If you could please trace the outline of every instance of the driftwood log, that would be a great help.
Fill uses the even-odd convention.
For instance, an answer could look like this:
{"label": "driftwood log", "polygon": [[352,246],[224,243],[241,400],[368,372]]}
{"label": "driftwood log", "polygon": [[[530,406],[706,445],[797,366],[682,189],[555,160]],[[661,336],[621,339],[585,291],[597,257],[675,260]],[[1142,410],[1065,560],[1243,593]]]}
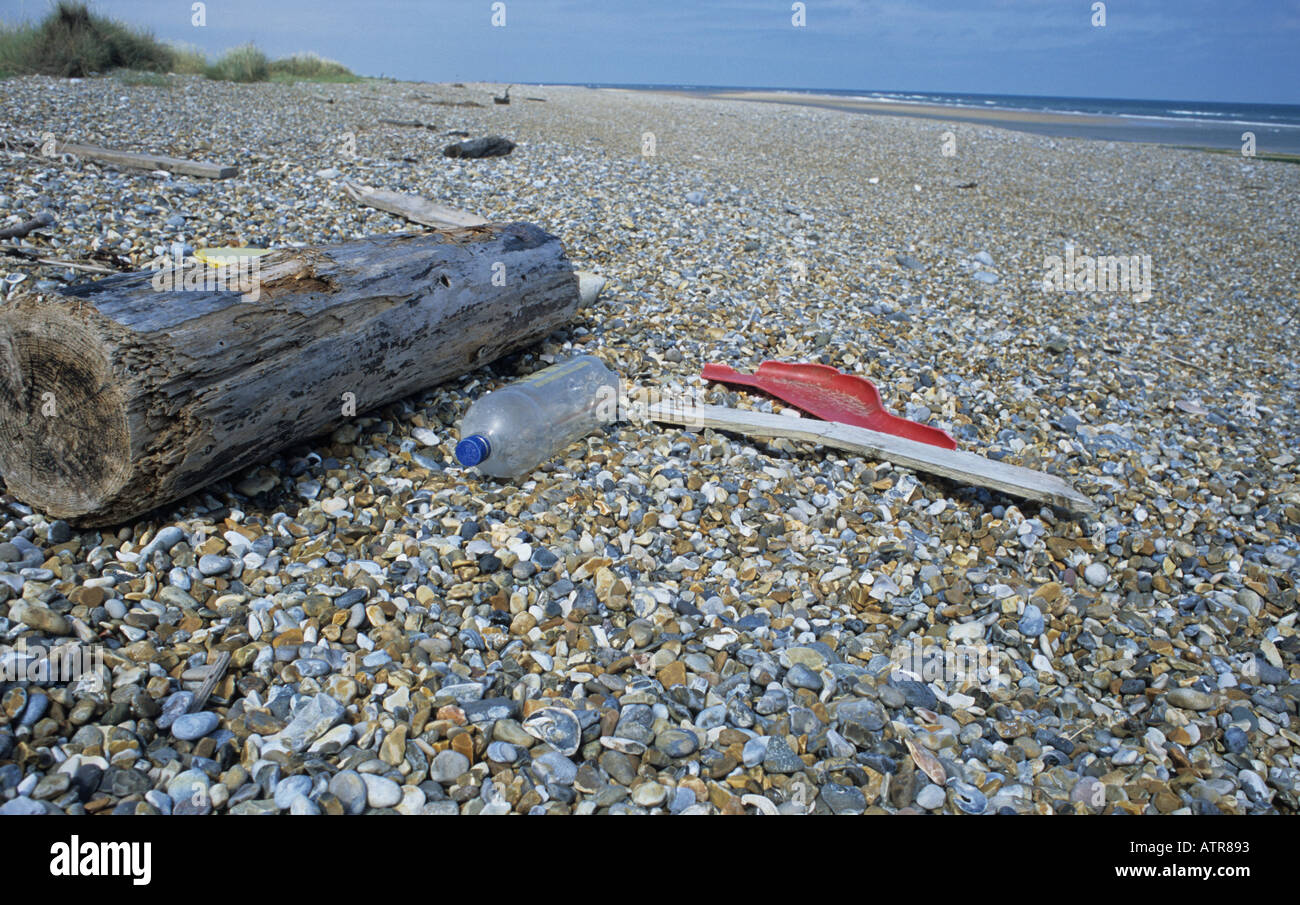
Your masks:
{"label": "driftwood log", "polygon": [[580,304],[579,283],[558,239],[529,224],[512,223],[280,251],[261,258],[257,292],[156,289],[157,273],[127,273],[69,289],[62,295],[26,295],[0,307],[0,472],[12,496],[52,516],[90,525],[118,524],[333,427],[354,411],[360,413],[463,373],[545,337],[571,318]]}
{"label": "driftwood log", "polygon": [[162,170],[182,175],[215,179],[232,178],[238,174],[238,167],[231,165],[223,165],[147,153],[127,152],[94,146],[68,143],[56,143],[55,154],[69,154],[100,163],[133,169]]}
{"label": "driftwood log", "polygon": [[10,227],[0,229],[0,239],[21,238],[36,230],[52,225],[56,221],[50,212],[42,212],[34,218]]}

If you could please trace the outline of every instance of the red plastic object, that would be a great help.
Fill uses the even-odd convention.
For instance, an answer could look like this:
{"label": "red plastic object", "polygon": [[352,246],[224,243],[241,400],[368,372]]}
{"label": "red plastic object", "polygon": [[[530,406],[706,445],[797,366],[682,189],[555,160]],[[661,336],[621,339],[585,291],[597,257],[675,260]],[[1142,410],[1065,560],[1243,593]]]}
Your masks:
{"label": "red plastic object", "polygon": [[958,448],[955,439],[945,431],[894,415],[884,408],[877,387],[867,378],[843,373],[829,366],[811,363],[787,363],[765,360],[754,375],[746,374],[725,365],[707,364],[700,375],[706,380],[756,387],[806,412],[824,420],[840,422],[952,450]]}

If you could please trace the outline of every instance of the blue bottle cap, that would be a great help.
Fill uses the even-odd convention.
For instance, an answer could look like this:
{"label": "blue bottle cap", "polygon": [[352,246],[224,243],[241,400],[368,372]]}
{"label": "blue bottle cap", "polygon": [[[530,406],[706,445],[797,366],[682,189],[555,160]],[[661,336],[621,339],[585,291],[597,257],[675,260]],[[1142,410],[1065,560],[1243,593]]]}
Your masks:
{"label": "blue bottle cap", "polygon": [[460,464],[467,467],[477,465],[490,455],[490,445],[487,439],[480,435],[471,435],[461,440],[455,448],[455,455]]}

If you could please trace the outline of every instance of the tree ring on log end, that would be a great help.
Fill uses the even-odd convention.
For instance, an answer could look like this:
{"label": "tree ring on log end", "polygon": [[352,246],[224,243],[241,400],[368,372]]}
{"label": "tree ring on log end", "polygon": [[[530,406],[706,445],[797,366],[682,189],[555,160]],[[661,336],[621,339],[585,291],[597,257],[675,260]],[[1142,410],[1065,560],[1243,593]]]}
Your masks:
{"label": "tree ring on log end", "polygon": [[42,305],[40,316],[20,319],[0,315],[0,471],[10,494],[55,518],[75,518],[98,509],[126,483],[130,466],[130,446],[125,403],[101,344],[87,324],[48,301]]}

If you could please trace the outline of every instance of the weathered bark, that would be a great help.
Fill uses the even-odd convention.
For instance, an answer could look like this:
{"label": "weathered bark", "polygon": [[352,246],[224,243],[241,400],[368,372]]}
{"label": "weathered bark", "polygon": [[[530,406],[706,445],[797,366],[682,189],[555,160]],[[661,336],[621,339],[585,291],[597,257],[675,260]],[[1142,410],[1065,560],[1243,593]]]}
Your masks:
{"label": "weathered bark", "polygon": [[281,251],[262,259],[260,295],[254,302],[238,291],[155,291],[151,272],[124,274],[73,288],[63,295],[25,296],[0,308],[0,470],[11,495],[53,516],[93,525],[120,523],[269,456],[290,443],[318,435],[340,422],[347,392],[354,394],[358,413],[448,379],[543,338],[571,318],[579,305],[579,285],[558,239],[527,223],[475,227],[410,237],[378,237],[339,245]]}

